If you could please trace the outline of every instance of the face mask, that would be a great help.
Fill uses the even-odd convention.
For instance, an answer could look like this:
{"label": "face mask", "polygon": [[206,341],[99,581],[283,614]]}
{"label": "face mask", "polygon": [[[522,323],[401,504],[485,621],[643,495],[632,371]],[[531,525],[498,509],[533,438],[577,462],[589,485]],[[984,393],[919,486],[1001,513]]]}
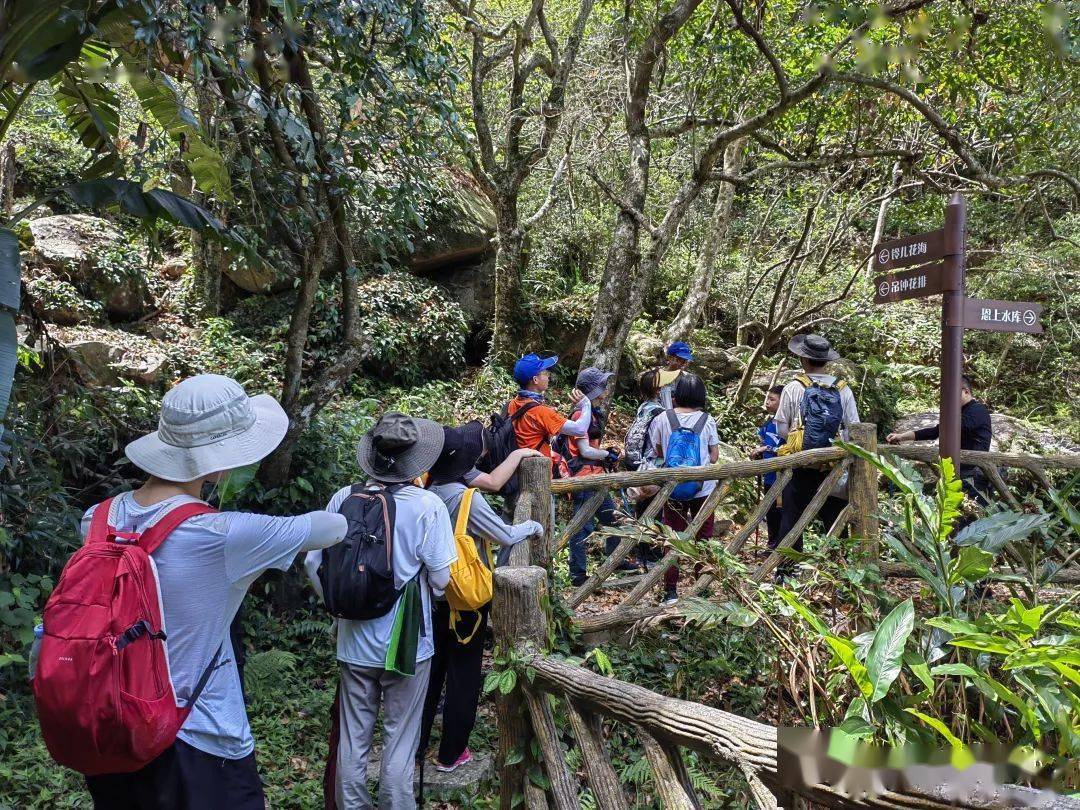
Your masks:
{"label": "face mask", "polygon": [[213,486],[208,500],[216,495],[218,500],[218,508],[224,510],[230,503],[234,503],[242,491],[249,486],[254,479],[259,468],[259,462],[223,472]]}

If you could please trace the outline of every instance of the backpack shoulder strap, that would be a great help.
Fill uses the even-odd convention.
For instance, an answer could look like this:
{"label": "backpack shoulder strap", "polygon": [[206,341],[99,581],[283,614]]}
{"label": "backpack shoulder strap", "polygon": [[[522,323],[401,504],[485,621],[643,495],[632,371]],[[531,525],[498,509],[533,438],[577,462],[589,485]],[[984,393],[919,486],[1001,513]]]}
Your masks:
{"label": "backpack shoulder strap", "polygon": [[160,546],[173,530],[188,519],[197,515],[215,513],[219,511],[202,502],[188,502],[171,509],[152,526],[141,535],[139,544],[147,554],[151,554]]}
{"label": "backpack shoulder strap", "polygon": [[109,521],[110,514],[114,499],[110,498],[104,501],[99,503],[94,510],[86,538],[84,542],[88,544],[96,542],[104,542],[111,528]]}
{"label": "backpack shoulder strap", "polygon": [[664,411],[672,432],[678,431],[681,427],[681,423],[674,409],[668,409]]}
{"label": "backpack shoulder strap", "polygon": [[701,435],[709,418],[709,414],[703,411],[694,425],[692,429],[695,434],[699,436]]}
{"label": "backpack shoulder strap", "polygon": [[455,536],[468,535],[468,522],[470,515],[472,498],[475,492],[475,488],[466,488],[463,493],[458,509],[455,528]]}
{"label": "backpack shoulder strap", "polygon": [[808,389],[814,386],[814,382],[808,375],[804,374],[799,374],[793,379]]}
{"label": "backpack shoulder strap", "polygon": [[839,377],[837,377],[834,383],[834,387],[839,391],[841,391],[849,386],[846,381]]}
{"label": "backpack shoulder strap", "polygon": [[510,418],[512,422],[519,421],[527,412],[540,405],[540,403],[534,400],[530,400],[530,402],[524,404],[514,412],[514,413]]}

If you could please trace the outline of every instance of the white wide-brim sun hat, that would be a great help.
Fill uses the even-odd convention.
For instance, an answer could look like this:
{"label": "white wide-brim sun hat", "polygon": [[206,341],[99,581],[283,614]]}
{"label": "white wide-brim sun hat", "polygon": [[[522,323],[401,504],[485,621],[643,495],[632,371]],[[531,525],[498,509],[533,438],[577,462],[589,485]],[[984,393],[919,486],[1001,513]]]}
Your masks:
{"label": "white wide-brim sun hat", "polygon": [[141,469],[161,479],[176,482],[189,482],[213,473],[254,464],[267,456],[280,444],[288,429],[289,419],[279,403],[271,396],[266,394],[249,397],[240,384],[231,378],[213,374],[203,374],[186,379],[167,392],[162,401],[158,430],[129,443],[124,450],[127,458]]}

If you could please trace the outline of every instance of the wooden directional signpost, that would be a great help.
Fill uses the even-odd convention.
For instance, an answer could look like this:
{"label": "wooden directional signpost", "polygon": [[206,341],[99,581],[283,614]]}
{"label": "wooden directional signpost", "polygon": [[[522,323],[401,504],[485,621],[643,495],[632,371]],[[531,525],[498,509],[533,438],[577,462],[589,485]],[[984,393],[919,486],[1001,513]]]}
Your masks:
{"label": "wooden directional signpost", "polygon": [[1039,319],[1043,307],[1035,303],[969,299],[964,297],[964,278],[966,243],[966,208],[963,196],[956,192],[947,206],[944,227],[938,230],[881,243],[874,247],[873,269],[879,273],[874,280],[874,304],[884,304],[942,294],[942,326],[939,454],[957,461],[960,451],[961,382],[963,371],[963,332],[965,328],[993,331],[1040,333],[1042,329]]}

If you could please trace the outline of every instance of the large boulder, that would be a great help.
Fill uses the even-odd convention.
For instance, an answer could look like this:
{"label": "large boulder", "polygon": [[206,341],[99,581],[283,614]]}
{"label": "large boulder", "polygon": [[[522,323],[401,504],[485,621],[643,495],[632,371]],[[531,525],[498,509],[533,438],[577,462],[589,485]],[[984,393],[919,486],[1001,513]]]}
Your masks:
{"label": "large boulder", "polygon": [[25,280],[24,291],[27,300],[34,313],[45,322],[60,325],[70,325],[97,322],[103,317],[103,309],[100,303],[87,299],[69,282],[44,269],[37,269],[30,272]]}
{"label": "large boulder", "polygon": [[[1007,414],[991,413],[993,435],[991,449],[1006,452],[1029,452],[1042,455],[1061,454],[1080,454],[1080,445],[1070,439],[1059,430],[1038,426]],[[926,412],[905,416],[897,420],[893,430],[899,432],[930,427],[938,423],[938,412]]]}
{"label": "large boulder", "polygon": [[145,259],[142,253],[131,245],[131,240],[106,220],[87,214],[66,214],[39,218],[28,223],[34,243],[29,255],[30,262],[46,269],[59,278],[68,282],[83,296],[102,305],[109,316],[118,320],[131,320],[145,314],[153,303],[144,278]]}
{"label": "large boulder", "polygon": [[491,205],[470,176],[458,170],[450,170],[445,181],[446,197],[443,201],[443,211],[429,222],[426,230],[414,239],[414,249],[410,259],[410,266],[414,271],[425,274],[437,274],[443,271],[454,271],[465,265],[475,264],[493,252],[492,240],[496,229],[496,217]]}
{"label": "large boulder", "polygon": [[61,346],[71,359],[84,383],[96,386],[113,386],[124,380],[148,386],[155,385],[164,379],[168,366],[168,358],[164,347],[150,338],[115,329],[77,327],[61,330],[59,336]]}

